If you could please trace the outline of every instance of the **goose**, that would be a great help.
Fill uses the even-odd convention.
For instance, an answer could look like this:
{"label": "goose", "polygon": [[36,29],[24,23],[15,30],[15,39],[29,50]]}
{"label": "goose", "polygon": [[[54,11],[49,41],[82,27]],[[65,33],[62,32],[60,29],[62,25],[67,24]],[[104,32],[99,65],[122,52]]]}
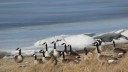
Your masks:
{"label": "goose", "polygon": [[43,62],[47,62],[52,58],[50,57],[46,57],[45,55],[45,51],[41,50],[40,49],[39,53],[42,53],[43,56],[42,59]]}
{"label": "goose", "polygon": [[117,62],[118,59],[114,57],[106,55],[101,54],[101,51],[100,51],[98,42],[93,43],[95,44],[96,48],[98,61],[102,62],[103,63],[107,62],[108,63],[113,63]]}
{"label": "goose", "polygon": [[56,49],[56,42],[54,41],[50,44],[54,44],[53,55],[55,57],[60,57],[60,53],[62,53]]}
{"label": "goose", "polygon": [[[94,53],[95,47],[96,46],[91,45],[93,46],[89,48],[85,47],[84,48],[83,50],[78,50],[77,53],[82,54],[80,53],[85,53],[85,55],[90,54],[92,55],[93,51]],[[96,39],[96,41],[100,46],[102,42],[102,40],[100,39]],[[100,49],[101,51],[101,46]]]}
{"label": "goose", "polygon": [[48,50],[48,46],[46,42],[45,42],[41,45],[45,45],[46,50],[45,53],[45,57],[51,57],[52,53],[51,55]]}
{"label": "goose", "polygon": [[14,58],[15,62],[19,63],[23,62],[24,57],[21,55],[21,49],[19,48],[15,49],[18,51],[18,55],[15,55]]}
{"label": "goose", "polygon": [[66,56],[68,54],[67,47],[66,43],[62,43],[61,45],[64,45],[64,51],[63,51],[65,54]]}
{"label": "goose", "polygon": [[67,63],[71,62],[78,63],[80,61],[79,58],[76,57],[71,55],[65,55],[65,52],[63,50],[62,55],[62,61],[61,59],[62,63]]}
{"label": "goose", "polygon": [[78,58],[80,58],[80,55],[72,50],[72,47],[69,43],[68,47],[70,48],[69,53],[69,55],[76,56]]}
{"label": "goose", "polygon": [[102,40],[100,39],[96,39],[96,43],[98,43],[99,47],[100,45],[99,49],[102,50],[101,46],[102,42]]}
{"label": "goose", "polygon": [[89,51],[88,51],[86,47],[84,49],[85,55],[87,55]]}
{"label": "goose", "polygon": [[99,38],[100,39],[96,39],[96,40],[100,46],[102,44],[102,40]]}
{"label": "goose", "polygon": [[117,56],[119,58],[123,56],[127,51],[121,48],[116,48],[116,44],[114,40],[113,39],[113,44],[114,50],[113,48],[114,56]]}
{"label": "goose", "polygon": [[42,59],[37,59],[37,55],[35,53],[33,54],[34,58],[34,64],[37,64],[42,63]]}
{"label": "goose", "polygon": [[53,56],[51,57],[46,57],[45,55],[45,51],[41,50],[38,52],[42,53],[43,57],[42,58],[43,63],[45,63],[51,60],[53,62],[54,60],[54,65],[58,64],[57,63],[57,58]]}

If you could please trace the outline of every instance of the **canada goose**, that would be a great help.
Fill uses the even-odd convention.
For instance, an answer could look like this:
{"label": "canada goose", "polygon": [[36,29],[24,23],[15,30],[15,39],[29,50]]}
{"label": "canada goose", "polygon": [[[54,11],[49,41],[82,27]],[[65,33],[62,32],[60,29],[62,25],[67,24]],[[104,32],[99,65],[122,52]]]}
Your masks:
{"label": "canada goose", "polygon": [[87,55],[89,51],[88,52],[87,48],[84,48],[85,54],[86,55]]}
{"label": "canada goose", "polygon": [[78,63],[80,61],[79,58],[76,57],[71,55],[65,55],[65,52],[63,50],[62,55],[62,61],[61,59],[62,63],[67,63],[71,62]]}
{"label": "canada goose", "polygon": [[23,58],[24,59],[22,55],[21,54],[21,49],[19,48],[15,49],[18,51],[18,55],[15,55],[14,58],[15,62],[19,63],[23,62]]}
{"label": "canada goose", "polygon": [[35,54],[33,54],[34,58],[34,64],[37,64],[42,63],[42,59],[37,59],[37,55]]}
{"label": "canada goose", "polygon": [[45,51],[41,50],[40,49],[39,53],[42,53],[43,57],[42,56],[42,61],[45,62],[49,61],[51,58],[52,57],[46,57],[45,55]]}
{"label": "canada goose", "polygon": [[69,51],[69,55],[75,56],[79,58],[80,58],[80,55],[72,50],[72,46],[70,45],[67,46],[71,49]]}
{"label": "canada goose", "polygon": [[42,60],[44,64],[45,63],[49,61],[49,60],[55,63],[54,64],[55,66],[57,63],[57,58],[53,56],[51,57],[46,57],[45,55],[45,51],[41,50],[39,52],[43,54]]}
{"label": "canada goose", "polygon": [[100,51],[98,42],[93,43],[95,44],[97,53],[97,57],[100,62],[105,63],[103,62],[111,63],[115,63],[117,61],[115,60],[119,60],[117,58],[110,56],[101,54],[101,51]]}
{"label": "canada goose", "polygon": [[119,58],[123,56],[127,51],[121,48],[116,48],[116,44],[114,40],[113,41],[113,48],[114,46],[113,52],[115,53],[114,56],[117,56]]}
{"label": "canada goose", "polygon": [[66,43],[62,43],[61,45],[64,45],[64,52],[66,56],[68,54],[67,47]]}
{"label": "canada goose", "polygon": [[96,40],[100,46],[102,44],[102,40],[100,39],[96,39]]}
{"label": "canada goose", "polygon": [[51,57],[51,55],[48,50],[48,47],[46,42],[45,42],[41,45],[45,45],[46,50],[45,53],[45,57]]}
{"label": "canada goose", "polygon": [[101,43],[102,45],[102,40],[100,39],[96,39],[96,44],[97,42],[100,47],[99,48],[102,52]]}
{"label": "canada goose", "polygon": [[54,41],[50,44],[54,44],[53,55],[55,57],[59,57],[60,55],[60,50],[59,52],[56,48],[56,42]]}

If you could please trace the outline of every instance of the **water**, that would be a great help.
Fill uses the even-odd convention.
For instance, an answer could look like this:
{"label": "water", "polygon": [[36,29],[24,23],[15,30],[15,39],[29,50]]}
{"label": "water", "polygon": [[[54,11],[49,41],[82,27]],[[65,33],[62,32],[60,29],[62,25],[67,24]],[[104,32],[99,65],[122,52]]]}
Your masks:
{"label": "water", "polygon": [[31,46],[37,41],[43,38],[49,37],[57,35],[66,34],[72,34],[91,33],[101,33],[124,28],[127,28],[128,24],[128,1],[126,0],[112,0],[108,1],[104,0],[3,0],[1,1],[0,2],[0,49],[4,50],[5,49],[13,49],[19,47],[27,47]]}

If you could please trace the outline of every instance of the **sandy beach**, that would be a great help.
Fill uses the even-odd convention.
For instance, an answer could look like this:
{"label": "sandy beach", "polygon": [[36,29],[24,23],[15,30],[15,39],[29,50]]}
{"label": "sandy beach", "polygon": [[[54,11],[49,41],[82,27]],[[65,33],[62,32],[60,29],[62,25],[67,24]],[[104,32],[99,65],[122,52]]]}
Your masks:
{"label": "sandy beach", "polygon": [[[33,60],[33,57],[25,57],[24,61],[21,63],[17,63],[12,59],[8,58],[0,59],[0,72],[128,72],[128,53],[126,53],[122,58],[118,58],[120,59],[116,62],[118,63],[111,64],[105,63],[103,64],[98,61],[96,56],[95,51],[91,54],[91,53],[86,56],[87,55],[81,54],[81,60],[79,64],[69,63],[63,64],[65,63],[58,62],[57,65],[55,65],[51,62],[50,61],[44,64],[39,64],[35,65],[33,62],[34,58]],[[106,52],[111,50],[112,46],[113,45],[106,45],[108,46],[103,46],[103,51],[107,51]],[[128,48],[128,44],[118,44],[118,48],[119,47],[126,49]]]}

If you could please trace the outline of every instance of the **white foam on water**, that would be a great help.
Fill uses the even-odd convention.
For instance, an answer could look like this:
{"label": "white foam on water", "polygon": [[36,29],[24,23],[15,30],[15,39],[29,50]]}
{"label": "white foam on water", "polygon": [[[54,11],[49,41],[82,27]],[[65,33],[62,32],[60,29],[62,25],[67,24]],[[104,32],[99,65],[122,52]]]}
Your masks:
{"label": "white foam on water", "polygon": [[[96,35],[92,37],[89,36],[84,34],[74,35],[62,35],[49,38],[44,39],[37,41],[34,45],[35,47],[44,49],[45,48],[42,44],[45,42],[47,42],[48,46],[50,47],[49,50],[51,51],[53,49],[53,45],[49,43],[52,43],[50,42],[54,41],[58,39],[62,39],[62,41],[58,42],[57,43],[58,48],[57,46],[57,48],[61,50],[63,50],[62,46],[61,45],[62,43],[71,44],[73,48],[73,49],[78,50],[80,50],[84,48],[84,47],[88,47],[92,45],[92,43],[96,42],[95,41],[94,37],[101,36],[106,34],[106,35],[110,33],[112,34],[113,33],[119,34],[119,33],[127,37],[128,37],[128,30],[126,29],[120,29],[122,30],[108,32],[99,34],[100,35]],[[127,43],[128,41],[128,40],[122,37],[121,38],[115,39],[113,40],[117,43]],[[111,44],[113,43],[111,42],[104,42],[106,43],[102,43],[102,45]]]}
{"label": "white foam on water", "polygon": [[125,30],[125,31],[121,33],[123,35],[128,38],[128,30]]}
{"label": "white foam on water", "polygon": [[56,41],[58,39],[62,40],[61,39],[63,40],[64,38],[70,36],[68,35],[59,35],[61,36],[56,36],[48,38],[43,39],[38,41],[35,43],[34,42],[34,46],[38,48],[42,48],[44,46],[42,44],[45,42],[47,42],[48,46],[51,45],[49,46],[53,45],[51,43],[52,41]]}
{"label": "white foam on water", "polygon": [[[60,45],[63,43],[66,43],[68,46],[68,44],[72,45],[73,50],[82,50],[86,47],[92,46],[92,45],[95,41],[94,37],[102,35],[109,33],[118,33],[116,34],[120,33],[126,37],[128,37],[128,30],[122,29],[121,30],[109,32],[100,34],[101,35],[97,35],[93,37],[91,37],[87,35],[83,34],[75,35],[61,35],[47,38],[40,40],[33,44],[35,45],[27,47],[22,47],[22,54],[25,55],[29,55],[29,56],[35,53],[38,53],[40,49],[44,49],[45,51],[45,46],[41,44],[44,44],[42,43],[47,42],[48,46],[48,50],[51,51],[53,50],[53,44],[50,43],[53,41],[57,41],[55,40],[59,39],[63,40],[56,43],[57,45],[57,49],[62,51],[63,49],[64,51],[64,46]],[[122,37],[121,38],[115,39],[113,40],[117,43],[128,43],[128,40]],[[17,53],[19,52],[15,50],[11,50],[6,52],[9,53],[13,55],[19,54]],[[112,44],[112,42],[106,42],[104,43],[103,41],[102,45]]]}
{"label": "white foam on water", "polygon": [[82,35],[75,35],[65,38],[65,40],[67,44],[71,44],[73,48],[80,49],[82,49],[88,46],[93,45],[91,44],[95,42],[95,40],[93,39],[94,38],[86,35],[80,34]]}
{"label": "white foam on water", "polygon": [[72,48],[75,49],[84,49],[84,47],[86,47],[90,45],[92,45],[92,42],[93,44],[95,40],[93,39],[94,38],[87,35],[81,34],[77,35],[62,35],[54,37],[48,38],[41,40],[37,41],[34,45],[35,46],[38,48],[43,48],[42,44],[45,42],[47,42],[48,46],[52,48],[53,50],[53,45],[49,43],[53,42],[51,41],[56,41],[56,39],[62,39],[62,41],[58,42],[57,41],[57,45],[59,48],[57,49],[62,50],[63,50],[62,45],[60,44],[64,43],[72,45]]}

